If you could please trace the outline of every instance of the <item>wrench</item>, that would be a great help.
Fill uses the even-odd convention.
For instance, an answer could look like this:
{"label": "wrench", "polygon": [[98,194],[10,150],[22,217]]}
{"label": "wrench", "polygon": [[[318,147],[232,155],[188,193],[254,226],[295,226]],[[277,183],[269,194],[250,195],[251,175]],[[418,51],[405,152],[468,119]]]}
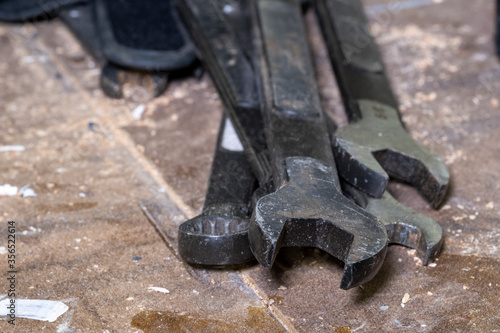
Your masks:
{"label": "wrench", "polygon": [[417,250],[421,258],[424,265],[426,265],[437,257],[441,248],[443,240],[442,235],[442,228],[436,221],[425,215],[421,214],[406,206],[398,202],[392,195],[385,191],[381,198],[373,198],[344,181],[342,183],[343,193],[354,200],[358,204],[370,213],[376,216],[385,226],[388,235],[389,243],[403,245]]}
{"label": "wrench", "polygon": [[351,124],[337,130],[334,152],[340,175],[346,181],[370,195],[376,197],[382,196],[390,176],[407,182],[415,186],[434,208],[438,207],[445,195],[449,181],[449,172],[441,157],[416,141],[406,132],[400,118],[397,101],[391,90],[377,46],[368,29],[368,22],[363,12],[362,4],[357,0],[317,0],[316,11],[328,49],[330,58],[349,119]]}
{"label": "wrench", "polygon": [[368,282],[379,270],[385,257],[387,246],[387,236],[384,226],[373,216],[354,204],[342,195],[330,145],[325,117],[321,108],[298,0],[256,1],[253,19],[259,28],[255,37],[258,45],[264,102],[264,123],[270,130],[267,138],[272,157],[273,179],[276,191],[259,199],[253,212],[249,230],[250,246],[257,260],[265,267],[271,267],[280,248],[286,246],[310,246],[319,248],[345,262],[341,286],[343,290]]}
{"label": "wrench", "polygon": [[[231,121],[224,115],[220,128],[217,146],[202,214],[183,223],[179,228],[179,251],[182,258],[191,263],[207,265],[227,265],[240,264],[254,258],[249,246],[248,235],[249,216],[251,212],[251,199],[257,177],[266,190],[269,176],[268,163],[266,163],[267,145],[264,139],[258,136],[263,132],[263,126],[260,103],[256,89],[256,80],[249,56],[252,51],[249,9],[244,0],[188,0],[177,3],[178,9],[193,40],[200,57],[204,62],[228,111],[242,140],[239,140]],[[231,146],[239,149],[228,149],[228,142]]]}
{"label": "wrench", "polygon": [[[177,7],[194,42],[199,56],[205,64],[225,105],[229,117],[236,130],[248,156],[248,159],[261,186],[268,186],[270,178],[270,169],[267,154],[267,147],[264,132],[254,130],[264,128],[262,121],[261,106],[254,69],[248,55],[253,46],[247,44],[251,41],[247,20],[236,18],[240,11],[246,10],[244,1],[234,1],[230,8],[236,12],[226,16],[232,17],[233,24],[237,19],[240,29],[232,27],[215,1],[199,0],[177,1]],[[239,37],[235,31],[240,31]]]}
{"label": "wrench", "polygon": [[181,224],[179,228],[179,254],[185,260],[191,263],[206,265],[227,265],[240,264],[252,260],[254,257],[250,249],[248,239],[248,229],[250,213],[250,205],[252,194],[256,184],[256,179],[239,140],[229,119],[224,115],[220,126],[218,139],[211,170],[210,178],[202,214]]}

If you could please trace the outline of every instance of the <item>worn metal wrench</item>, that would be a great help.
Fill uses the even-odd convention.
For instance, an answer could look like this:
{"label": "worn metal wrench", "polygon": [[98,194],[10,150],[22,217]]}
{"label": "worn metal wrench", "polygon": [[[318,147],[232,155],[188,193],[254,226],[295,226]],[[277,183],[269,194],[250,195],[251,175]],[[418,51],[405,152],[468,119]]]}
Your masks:
{"label": "worn metal wrench", "polygon": [[342,183],[343,193],[354,200],[360,206],[370,213],[376,216],[385,226],[390,244],[397,244],[412,248],[417,250],[421,258],[424,265],[426,265],[434,260],[439,254],[443,241],[442,229],[438,222],[427,216],[417,212],[399,202],[387,191],[379,198],[375,198],[368,195],[343,180]]}
{"label": "worn metal wrench", "polygon": [[[265,186],[269,183],[270,175],[270,170],[267,158],[267,146],[264,131],[260,130],[256,133],[255,129],[265,128],[262,123],[261,106],[254,69],[248,54],[253,47],[247,44],[251,41],[246,21],[244,14],[238,23],[244,29],[234,29],[215,0],[184,0],[177,2],[177,7],[194,42],[199,56],[202,60],[211,76],[227,110],[228,115],[238,134],[261,186]],[[228,11],[234,10],[236,11],[245,10],[242,1],[235,1]]]}
{"label": "worn metal wrench", "polygon": [[248,244],[248,228],[251,209],[250,205],[253,192],[256,186],[256,179],[236,133],[229,119],[224,115],[220,126],[218,139],[213,161],[203,209],[200,215],[181,224],[179,228],[178,241],[180,257],[191,263],[206,265],[230,265],[244,263],[254,258]]}
{"label": "worn metal wrench", "polygon": [[[241,140],[239,140],[231,121],[224,115],[221,125],[204,206],[202,214],[182,224],[179,228],[179,251],[182,258],[191,263],[207,265],[230,265],[243,263],[254,258],[248,243],[248,224],[251,211],[251,197],[256,184],[254,179],[259,178],[261,184],[268,184],[269,166],[263,157],[267,150],[267,143],[262,136],[263,126],[260,104],[256,87],[256,78],[249,58],[252,50],[249,8],[244,0],[188,0],[177,3],[179,10],[194,41],[197,51],[213,80],[228,112],[232,116]],[[247,148],[245,157],[243,145]]]}
{"label": "worn metal wrench", "polygon": [[392,91],[376,44],[368,29],[368,23],[359,0],[315,0],[316,11],[328,49],[331,61],[348,116],[351,123],[347,126],[337,129],[334,153],[341,177],[354,186],[375,197],[380,197],[384,191],[390,176],[408,182],[417,188],[433,207],[438,207],[445,195],[449,180],[449,172],[443,160],[435,153],[411,138],[405,130],[398,111],[398,105]]}
{"label": "worn metal wrench", "polygon": [[387,245],[387,235],[384,227],[376,218],[359,207],[342,195],[330,145],[325,116],[321,108],[298,0],[262,0],[255,3],[253,20],[258,27],[256,37],[265,106],[264,121],[268,131],[268,144],[272,157],[273,179],[276,191],[259,199],[254,210],[249,230],[250,246],[257,260],[265,267],[271,267],[280,248],[288,246],[302,247],[306,246],[317,247],[343,261],[345,265],[341,285],[341,289],[348,289],[367,282],[379,271],[385,257]]}

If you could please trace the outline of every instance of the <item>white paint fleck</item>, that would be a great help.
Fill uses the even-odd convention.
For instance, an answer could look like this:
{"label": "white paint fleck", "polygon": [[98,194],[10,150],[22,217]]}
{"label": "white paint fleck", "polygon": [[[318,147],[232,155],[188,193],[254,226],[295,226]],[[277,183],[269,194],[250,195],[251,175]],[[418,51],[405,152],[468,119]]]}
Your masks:
{"label": "white paint fleck", "polygon": [[27,186],[22,187],[19,191],[22,197],[36,197],[37,195],[34,190],[30,188],[30,185],[25,185]]}
{"label": "white paint fleck", "polygon": [[85,198],[86,196],[86,194],[82,192],[80,192],[79,195],[79,197]]}
{"label": "white paint fleck", "polygon": [[195,294],[199,294],[199,292],[198,291],[193,289],[193,293]]}
{"label": "white paint fleck", "polygon": [[378,308],[382,311],[384,311],[388,310],[388,306],[383,305],[385,306],[380,306],[380,308]]}
{"label": "white paint fleck", "polygon": [[135,120],[140,120],[143,114],[146,109],[146,108],[145,104],[140,104],[132,111],[132,115]]}
{"label": "white paint fleck", "polygon": [[1,246],[0,249],[0,255],[7,254],[8,252],[5,247]]}
{"label": "white paint fleck", "polygon": [[21,152],[25,151],[25,147],[21,145],[3,145],[5,146],[0,147],[0,152]]}
{"label": "white paint fleck", "polygon": [[244,149],[241,142],[238,137],[238,136],[229,118],[226,118],[221,146],[225,149],[229,151],[233,151],[240,152],[244,151]]}
{"label": "white paint fleck", "polygon": [[14,186],[12,186],[9,184],[3,184],[5,185],[0,185],[0,197],[1,195],[8,196],[13,196],[17,195],[18,191],[18,187]]}
{"label": "white paint fleck", "polygon": [[[16,299],[16,317],[43,321],[54,322],[60,316],[66,312],[69,308],[67,305],[60,301],[23,299]],[[8,307],[10,303],[10,299],[6,299],[0,302],[0,315],[4,316],[8,315]]]}
{"label": "white paint fleck", "polygon": [[148,287],[148,290],[150,290],[166,294],[168,294],[171,292],[167,289],[162,287]]}
{"label": "white paint fleck", "polygon": [[365,328],[363,327],[367,324],[365,323],[362,324],[362,325],[354,329],[353,328],[353,332],[355,332],[363,328]]}

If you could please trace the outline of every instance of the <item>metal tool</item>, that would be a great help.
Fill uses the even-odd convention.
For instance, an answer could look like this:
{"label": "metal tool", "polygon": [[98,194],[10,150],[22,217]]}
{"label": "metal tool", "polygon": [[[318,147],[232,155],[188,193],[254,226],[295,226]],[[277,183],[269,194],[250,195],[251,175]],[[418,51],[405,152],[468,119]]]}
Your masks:
{"label": "metal tool", "polygon": [[230,265],[244,263],[254,258],[249,246],[248,237],[248,228],[251,209],[250,205],[252,194],[256,186],[256,179],[235,131],[229,119],[224,115],[221,122],[217,144],[213,161],[209,183],[202,214],[181,224],[179,228],[179,237],[178,241],[180,257],[191,263],[206,265]]}
{"label": "metal tool", "polygon": [[438,207],[445,195],[449,180],[449,172],[441,157],[411,138],[404,128],[399,115],[397,102],[391,90],[389,81],[385,73],[383,64],[375,42],[367,29],[368,23],[359,0],[346,1],[340,0],[317,0],[315,4],[317,13],[346,110],[351,123],[347,126],[337,129],[334,153],[341,177],[354,186],[375,197],[382,196],[390,176],[407,182],[417,188],[433,207]]}
{"label": "metal tool", "polygon": [[252,48],[250,27],[242,11],[246,11],[245,1],[234,1],[226,11],[233,24],[237,24],[238,28],[230,25],[229,20],[224,19],[225,15],[215,1],[199,0],[186,0],[177,2],[178,9],[193,40],[199,55],[211,76],[227,110],[228,115],[232,122],[244,147],[255,174],[261,186],[268,186],[270,177],[270,169],[268,159],[264,127],[262,123],[261,105],[258,92],[256,76],[251,60],[248,55]]}
{"label": "metal tool", "polygon": [[370,213],[376,216],[385,226],[387,231],[389,243],[406,246],[417,250],[421,258],[424,265],[426,265],[437,257],[440,251],[443,242],[442,233],[442,229],[438,222],[423,214],[421,214],[406,206],[400,203],[386,190],[381,198],[373,198],[344,181],[342,183],[343,193],[354,200],[358,204]]}
{"label": "metal tool", "polygon": [[325,117],[321,108],[298,1],[277,0],[273,1],[262,0],[256,2],[255,21],[260,30],[257,36],[265,106],[265,124],[269,128],[268,143],[272,155],[273,179],[276,191],[259,199],[253,213],[249,231],[250,246],[257,260],[265,267],[271,267],[280,248],[287,246],[310,246],[319,248],[345,262],[341,288],[348,289],[369,281],[378,271],[386,254],[387,238],[385,228],[373,216],[351,202],[342,195],[328,136]]}
{"label": "metal tool", "polygon": [[[249,57],[252,51],[250,19],[245,0],[209,0],[189,0],[177,3],[179,10],[194,41],[199,55],[211,75],[223,101],[238,128],[239,135],[247,148],[246,154],[231,122],[225,115],[219,131],[219,136],[203,211],[201,215],[182,224],[179,229],[179,250],[182,257],[188,262],[207,265],[229,265],[243,263],[254,258],[249,246],[248,237],[248,227],[251,210],[252,193],[256,186],[256,178],[252,169],[257,174],[261,184],[267,183],[269,175],[262,157],[267,152],[267,145],[264,137],[258,137],[264,133],[259,99],[256,88],[256,79]],[[233,172],[228,172],[227,166],[234,166]]]}

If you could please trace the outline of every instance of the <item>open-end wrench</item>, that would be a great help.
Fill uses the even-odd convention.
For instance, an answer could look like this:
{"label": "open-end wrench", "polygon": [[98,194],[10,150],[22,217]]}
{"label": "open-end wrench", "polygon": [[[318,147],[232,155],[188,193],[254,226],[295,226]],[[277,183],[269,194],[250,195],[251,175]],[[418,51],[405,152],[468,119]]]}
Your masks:
{"label": "open-end wrench", "polygon": [[178,237],[179,251],[181,257],[191,263],[206,265],[228,265],[244,263],[254,258],[248,244],[248,228],[251,209],[250,205],[252,194],[256,184],[256,179],[243,148],[229,119],[223,116],[219,131],[219,135],[216,148],[202,214],[181,224]]}
{"label": "open-end wrench", "polygon": [[[247,10],[244,5],[245,1],[238,0],[221,9],[215,0],[185,0],[176,2],[178,9],[193,40],[200,58],[206,66],[225,105],[229,117],[236,130],[248,156],[250,162],[261,186],[265,186],[269,183],[270,175],[270,169],[267,154],[267,146],[262,121],[261,108],[254,68],[248,54],[253,46],[247,45],[251,40],[251,33],[244,15],[239,15],[243,18],[236,23],[243,29],[234,29],[225,17],[224,9],[228,12],[227,16],[233,17],[233,21],[238,20],[239,11]],[[257,133],[254,129],[261,129]]]}
{"label": "open-end wrench", "polygon": [[351,124],[337,130],[334,153],[341,177],[354,186],[375,197],[382,196],[390,176],[408,182],[417,188],[433,207],[438,207],[445,194],[449,180],[449,172],[443,160],[435,153],[411,138],[401,121],[396,100],[393,94],[376,44],[368,29],[368,23],[359,0],[315,0],[317,13],[346,110]]}
{"label": "open-end wrench", "polygon": [[397,201],[387,190],[380,198],[375,198],[368,195],[343,180],[342,182],[343,193],[354,200],[358,204],[370,213],[376,216],[386,227],[389,243],[406,246],[417,250],[425,266],[436,258],[440,251],[443,239],[441,226],[436,221],[425,215],[419,213]]}
{"label": "open-end wrench", "polygon": [[265,267],[271,267],[280,248],[288,246],[309,246],[319,248],[343,261],[345,265],[340,288],[348,289],[368,281],[379,271],[386,253],[387,237],[385,229],[375,218],[342,195],[329,140],[326,120],[321,108],[298,0],[264,0],[256,2],[252,17],[258,29],[256,37],[261,73],[265,112],[264,123],[270,130],[267,137],[272,157],[273,179],[276,191],[259,199],[253,212],[249,230],[250,245],[257,260]]}

